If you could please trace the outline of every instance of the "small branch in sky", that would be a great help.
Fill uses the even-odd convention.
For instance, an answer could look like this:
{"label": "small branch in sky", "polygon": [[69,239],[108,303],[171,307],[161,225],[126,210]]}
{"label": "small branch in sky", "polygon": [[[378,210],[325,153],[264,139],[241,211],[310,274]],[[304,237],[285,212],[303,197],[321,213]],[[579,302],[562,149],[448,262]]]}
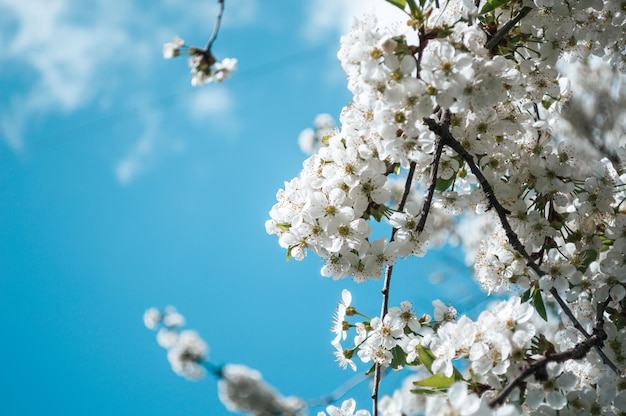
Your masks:
{"label": "small branch in sky", "polygon": [[311,399],[306,401],[309,407],[314,407],[331,404],[337,401],[354,388],[359,384],[370,377],[369,375],[365,374],[359,374],[348,380],[327,396],[322,397],[317,399]]}
{"label": "small branch in sky", "polygon": [[210,51],[211,48],[217,37],[220,27],[225,5],[225,0],[218,0],[219,7],[212,33],[209,39],[205,48],[206,51]]}

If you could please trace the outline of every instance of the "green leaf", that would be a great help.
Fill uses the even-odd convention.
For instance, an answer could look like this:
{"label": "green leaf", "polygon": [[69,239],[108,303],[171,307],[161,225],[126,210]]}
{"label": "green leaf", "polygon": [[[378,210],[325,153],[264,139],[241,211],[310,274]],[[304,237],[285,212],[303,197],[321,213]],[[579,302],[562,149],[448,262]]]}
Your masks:
{"label": "green leaf", "polygon": [[432,365],[435,359],[435,357],[431,350],[427,349],[420,345],[418,345],[418,355],[421,362],[428,370],[428,371],[432,373]]}
{"label": "green leaf", "polygon": [[453,375],[454,381],[463,381],[464,379],[462,375],[456,367],[453,367]]}
{"label": "green leaf", "polygon": [[541,294],[541,290],[537,288],[536,288],[533,295],[532,302],[532,303],[535,308],[535,309],[543,320],[547,322],[547,314],[544,302]]}
{"label": "green leaf", "polygon": [[445,180],[440,178],[437,178],[436,185],[436,190],[440,192],[442,192],[449,188],[453,183],[456,177],[456,175],[452,175],[452,177],[448,179]]}
{"label": "green leaf", "polygon": [[366,371],[365,375],[369,375],[374,373],[376,367],[375,363],[374,366],[373,364],[371,368]]}
{"label": "green leaf", "polygon": [[411,14],[415,14],[415,13],[418,9],[418,8],[414,0],[407,0]]}
{"label": "green leaf", "polygon": [[422,395],[441,395],[443,392],[439,390],[427,389],[411,389],[410,392],[415,394]]}
{"label": "green leaf", "polygon": [[389,3],[399,8],[404,11],[407,2],[405,1],[407,0],[385,0]]}
{"label": "green leaf", "polygon": [[392,359],[391,366],[394,370],[400,369],[406,365],[406,354],[402,348],[398,345],[396,345],[391,351],[392,355]]}
{"label": "green leaf", "polygon": [[488,0],[483,7],[480,12],[481,15],[484,14],[488,13],[495,10],[500,7],[512,2],[514,0]]}
{"label": "green leaf", "polygon": [[425,379],[419,381],[413,382],[414,385],[422,387],[427,387],[440,389],[444,389],[449,387],[456,381],[454,375],[447,377],[442,374],[433,374],[433,375]]}
{"label": "green leaf", "polygon": [[527,302],[531,297],[531,294],[532,288],[528,288],[521,296],[520,301],[523,303]]}
{"label": "green leaf", "polygon": [[288,262],[292,257],[292,256],[291,252],[293,247],[289,247],[287,250],[286,258],[286,262]]}

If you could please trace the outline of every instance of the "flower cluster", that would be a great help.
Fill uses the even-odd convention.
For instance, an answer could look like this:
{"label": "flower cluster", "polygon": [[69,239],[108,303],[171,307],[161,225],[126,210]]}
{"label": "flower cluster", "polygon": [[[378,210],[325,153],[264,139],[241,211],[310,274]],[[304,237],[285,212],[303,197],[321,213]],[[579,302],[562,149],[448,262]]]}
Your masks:
{"label": "flower cluster", "polygon": [[239,364],[228,364],[221,369],[221,378],[218,383],[218,392],[220,399],[227,409],[234,412],[239,412],[259,416],[279,415],[286,416],[295,416],[305,414],[305,403],[302,399],[295,397],[283,397],[273,388],[264,382],[260,372]]}
{"label": "flower cluster", "polygon": [[384,204],[391,196],[386,184],[387,165],[375,156],[373,149],[365,142],[355,137],[344,137],[340,132],[327,138],[327,144],[303,163],[304,168],[300,176],[285,184],[285,189],[278,192],[277,203],[270,212],[271,219],[266,222],[267,233],[278,235],[280,245],[288,250],[288,256],[302,260],[308,248],[327,261],[321,273],[336,279],[352,275],[356,281],[364,281],[370,278],[380,278],[384,262],[394,262],[396,255],[383,239],[370,241],[371,227],[366,220],[371,217],[380,218],[387,209]]}
{"label": "flower cluster", "polygon": [[[300,174],[279,190],[265,230],[277,237],[288,258],[303,259],[310,249],[325,261],[320,273],[335,279],[351,276],[358,282],[384,277],[382,316],[368,317],[352,305],[352,294],[345,290],[333,319],[335,357],[341,367],[357,369],[356,359],[371,366],[376,393],[382,368],[415,369],[401,390],[375,401],[374,414],[478,415],[621,414],[626,410],[626,319],[626,135],[624,2],[609,0],[530,1],[468,0],[387,1],[407,13],[407,24],[381,28],[374,16],[354,21],[351,31],[342,38],[338,55],[353,97],[340,114],[338,128],[327,115],[316,119],[316,130],[304,131],[299,142],[309,155]],[[473,266],[476,280],[488,292],[508,293],[509,298],[492,304],[474,320],[435,300],[433,315],[416,315],[409,301],[388,309],[391,275],[398,259],[425,255],[427,247],[445,243],[460,243]],[[224,79],[235,66],[234,62],[217,63],[207,49],[189,48],[195,80]],[[340,405],[325,409],[330,416],[367,415],[349,398]],[[261,380],[253,374],[233,369],[232,386]],[[163,50],[166,57],[178,56],[185,43],[177,38]],[[389,225],[388,237],[374,236],[373,221]],[[276,407],[272,414],[290,414],[290,407]],[[148,321],[162,320],[154,311]],[[238,400],[226,387],[224,395]],[[263,398],[269,390],[257,388]],[[355,335],[346,346],[349,332]]]}
{"label": "flower cluster", "polygon": [[177,374],[191,380],[198,380],[204,376],[205,372],[204,363],[207,362],[208,347],[204,340],[200,337],[196,331],[179,329],[186,323],[184,318],[173,306],[167,306],[163,312],[155,308],[149,308],[144,314],[144,323],[148,329],[158,329],[157,336],[157,343],[168,351],[167,358],[171,365],[173,371]]}
{"label": "flower cluster", "polygon": [[154,307],[146,310],[144,314],[144,324],[148,329],[157,330],[157,343],[168,351],[167,357],[175,373],[188,379],[196,381],[203,377],[207,369],[218,378],[218,396],[226,408],[234,412],[242,412],[256,416],[280,415],[285,416],[298,416],[306,413],[306,402],[298,397],[284,397],[277,391],[263,380],[260,372],[238,364],[229,364],[222,366],[214,366],[207,360],[208,346],[194,330],[179,330],[186,323],[184,318],[173,306],[168,306],[162,311]]}
{"label": "flower cluster", "polygon": [[[348,322],[350,316],[364,316],[351,304],[351,293],[345,290],[333,320],[333,330],[337,336],[332,342],[339,365],[344,368],[348,365],[356,371],[356,365],[352,359],[355,354],[363,362],[399,369],[408,366],[421,375],[410,380],[413,387],[410,391],[386,397],[385,406],[394,407],[404,414],[448,414],[442,409],[455,409],[469,415],[492,414],[487,402],[497,394],[491,387],[482,397],[468,390],[468,386],[502,386],[516,378],[526,365],[558,350],[563,351],[572,345],[566,330],[553,332],[553,339],[545,339],[545,323],[537,314],[529,303],[523,303],[518,296],[494,304],[474,321],[466,316],[458,317],[455,309],[438,301],[433,302],[434,314],[416,317],[409,302],[402,302],[399,307],[391,308],[383,319],[376,317],[359,322]],[[548,373],[545,379],[539,377],[527,383],[522,407],[510,404],[500,409],[498,414],[522,414],[523,409],[545,413],[549,409],[561,410],[574,398],[585,396],[587,400],[596,400],[602,394],[605,412],[622,409],[626,394],[619,377],[609,372],[598,372],[589,364],[570,363],[565,365],[552,363],[546,367]],[[351,329],[355,329],[354,347],[343,349],[341,343]],[[417,392],[428,397],[417,405],[410,397]],[[447,396],[437,395],[447,391]]]}
{"label": "flower cluster", "polygon": [[163,56],[166,60],[180,55],[181,51],[185,51],[190,55],[189,62],[192,78],[191,82],[193,86],[197,86],[214,81],[221,82],[228,78],[233,71],[237,70],[237,59],[233,58],[226,58],[221,61],[217,61],[209,48],[205,48],[191,47],[187,46],[181,38],[175,36],[171,42],[168,42],[163,45]]}
{"label": "flower cluster", "polygon": [[[596,0],[500,2],[446,1],[389,2],[407,12],[408,26],[379,27],[374,16],[355,21],[351,31],[342,38],[338,57],[346,74],[353,101],[342,110],[339,128],[306,135],[318,151],[304,162],[302,173],[280,190],[265,227],[288,252],[288,257],[303,258],[309,248],[326,261],[321,274],[338,278],[352,275],[357,282],[377,278],[400,258],[424,255],[426,246],[454,240],[465,246],[478,282],[489,292],[512,293],[511,299],[496,303],[473,321],[436,301],[434,316],[415,316],[408,301],[371,319],[351,305],[351,295],[345,290],[333,320],[335,356],[341,367],[356,369],[355,358],[376,368],[418,367],[424,376],[414,382],[413,394],[447,393],[421,402],[420,413],[483,414],[500,405],[501,414],[571,412],[594,408],[596,412],[624,411],[625,384],[620,376],[626,362],[626,323],[623,318],[626,301],[626,138],[623,133],[626,114],[624,62],[626,13],[619,2]],[[393,228],[390,237],[373,239],[370,222],[384,220]],[[385,397],[386,409],[402,409],[401,400]],[[333,408],[327,411],[353,414],[355,404],[346,401],[344,411]],[[351,329],[355,330],[353,346],[343,346]],[[551,301],[560,305],[551,312]],[[568,318],[558,319],[559,309]]]}

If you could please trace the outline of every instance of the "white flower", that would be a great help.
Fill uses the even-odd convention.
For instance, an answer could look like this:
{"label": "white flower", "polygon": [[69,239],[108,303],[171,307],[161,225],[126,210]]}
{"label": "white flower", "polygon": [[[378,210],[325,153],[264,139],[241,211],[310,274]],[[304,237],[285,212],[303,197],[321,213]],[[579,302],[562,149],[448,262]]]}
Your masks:
{"label": "white flower", "polygon": [[155,329],[157,325],[161,320],[162,316],[160,312],[157,308],[152,307],[146,310],[143,316],[144,324],[148,329]]}
{"label": "white flower", "polygon": [[488,415],[492,412],[487,405],[481,401],[476,394],[468,392],[467,384],[463,382],[456,382],[448,390],[447,396],[428,396],[426,404],[425,414],[429,416],[436,416],[457,415],[461,416],[478,415]]}
{"label": "white flower", "polygon": [[198,50],[196,55],[191,57],[189,60],[189,66],[191,67],[192,83],[193,86],[197,86],[214,81],[221,82],[228,78],[231,72],[235,71],[237,68],[237,60],[233,58],[226,58],[220,62],[221,61],[216,61],[210,51],[206,51]]}
{"label": "white flower", "polygon": [[180,52],[180,50],[184,45],[184,41],[178,37],[174,35],[173,41],[163,44],[163,58],[168,59],[178,56]]}
{"label": "white flower", "polygon": [[435,321],[439,322],[444,321],[451,321],[456,319],[457,313],[456,309],[452,306],[445,305],[443,302],[437,299],[432,301],[432,304],[434,308],[434,317]]}
{"label": "white flower", "polygon": [[228,78],[232,72],[236,71],[238,67],[238,63],[237,59],[233,58],[226,58],[219,62],[215,62],[213,70],[213,77],[217,82],[221,82]]}
{"label": "white flower", "polygon": [[343,402],[340,408],[333,405],[328,406],[326,410],[329,416],[370,416],[369,411],[363,410],[359,410],[355,412],[356,407],[356,403],[354,399],[348,399]]}
{"label": "white flower", "polygon": [[346,288],[342,292],[342,299],[337,306],[335,313],[332,320],[333,324],[331,328],[332,332],[336,334],[336,336],[332,343],[337,343],[341,340],[345,340],[347,336],[347,331],[345,319],[347,309],[350,305],[352,300],[352,296],[350,292]]}
{"label": "white flower", "polygon": [[401,320],[397,316],[393,316],[390,314],[386,314],[382,320],[378,317],[373,318],[370,323],[371,329],[372,331],[370,341],[373,344],[379,344],[390,351],[396,345],[398,340],[403,333],[403,325]]}
{"label": "white flower", "polygon": [[416,333],[421,329],[421,325],[419,321],[413,311],[411,302],[407,301],[400,302],[400,307],[394,307],[389,310],[389,314],[393,316],[397,316],[402,324],[403,328],[408,328],[415,333]]}
{"label": "white flower", "polygon": [[178,330],[172,330],[168,328],[161,328],[157,333],[156,337],[158,345],[166,349],[170,349],[175,345],[178,338]]}
{"label": "white flower", "polygon": [[179,327],[185,325],[185,320],[184,316],[177,311],[174,306],[167,306],[163,315],[162,320],[164,326],[171,327]]}
{"label": "white flower", "polygon": [[356,365],[352,359],[352,357],[354,350],[344,350],[338,341],[331,344],[335,347],[335,351],[333,351],[333,355],[334,355],[339,367],[345,370],[349,366],[354,371],[356,371]]}
{"label": "white flower", "polygon": [[199,380],[204,374],[204,368],[201,364],[207,360],[206,355],[208,351],[208,347],[195,331],[189,330],[183,330],[177,338],[175,343],[168,352],[167,357],[171,365],[174,372],[191,380]]}

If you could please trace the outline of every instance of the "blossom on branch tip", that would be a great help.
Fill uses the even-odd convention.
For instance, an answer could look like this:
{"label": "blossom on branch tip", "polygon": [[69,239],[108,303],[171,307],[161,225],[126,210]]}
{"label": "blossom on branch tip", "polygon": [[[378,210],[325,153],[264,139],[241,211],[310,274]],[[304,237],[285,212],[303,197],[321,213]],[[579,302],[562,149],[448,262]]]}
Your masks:
{"label": "blossom on branch tip", "polygon": [[208,362],[208,347],[204,340],[200,337],[196,331],[190,330],[180,330],[180,327],[184,325],[186,319],[172,306],[167,306],[164,311],[160,311],[156,308],[149,308],[144,314],[144,324],[150,329],[154,330],[158,329],[157,334],[157,343],[162,347],[167,350],[167,358],[174,372],[179,375],[191,380],[197,380],[203,377],[205,373],[204,365]]}
{"label": "blossom on branch tip", "polygon": [[201,364],[207,360],[208,347],[195,331],[189,330],[184,330],[178,336],[174,345],[169,350],[167,356],[174,372],[179,375],[191,380],[198,380],[204,376],[204,368]]}
{"label": "blossom on branch tip", "polygon": [[210,51],[200,51],[203,52],[189,59],[189,65],[191,68],[192,81],[191,82],[193,86],[197,86],[214,81],[221,82],[228,78],[231,72],[234,72],[237,68],[237,59],[231,58],[226,58],[222,61],[216,61]]}
{"label": "blossom on branch tip", "polygon": [[183,40],[177,36],[174,36],[173,40],[164,44],[163,47],[163,55],[164,59],[168,59],[173,58],[179,56],[181,50],[185,45]]}
{"label": "blossom on branch tip", "polygon": [[210,50],[210,46],[206,49],[186,46],[183,40],[175,36],[172,41],[163,45],[163,57],[167,59],[179,56],[182,50],[186,50],[190,56],[189,63],[192,78],[191,82],[193,86],[197,86],[214,81],[221,82],[228,78],[233,71],[237,70],[237,59],[233,58],[226,58],[218,62]]}
{"label": "blossom on branch tip", "polygon": [[221,369],[221,377],[218,383],[218,396],[227,409],[234,412],[240,412],[258,416],[267,416],[274,415],[291,416],[302,415],[305,409],[305,403],[302,399],[295,397],[283,397],[272,387],[265,383],[260,372],[238,364],[228,364]]}

